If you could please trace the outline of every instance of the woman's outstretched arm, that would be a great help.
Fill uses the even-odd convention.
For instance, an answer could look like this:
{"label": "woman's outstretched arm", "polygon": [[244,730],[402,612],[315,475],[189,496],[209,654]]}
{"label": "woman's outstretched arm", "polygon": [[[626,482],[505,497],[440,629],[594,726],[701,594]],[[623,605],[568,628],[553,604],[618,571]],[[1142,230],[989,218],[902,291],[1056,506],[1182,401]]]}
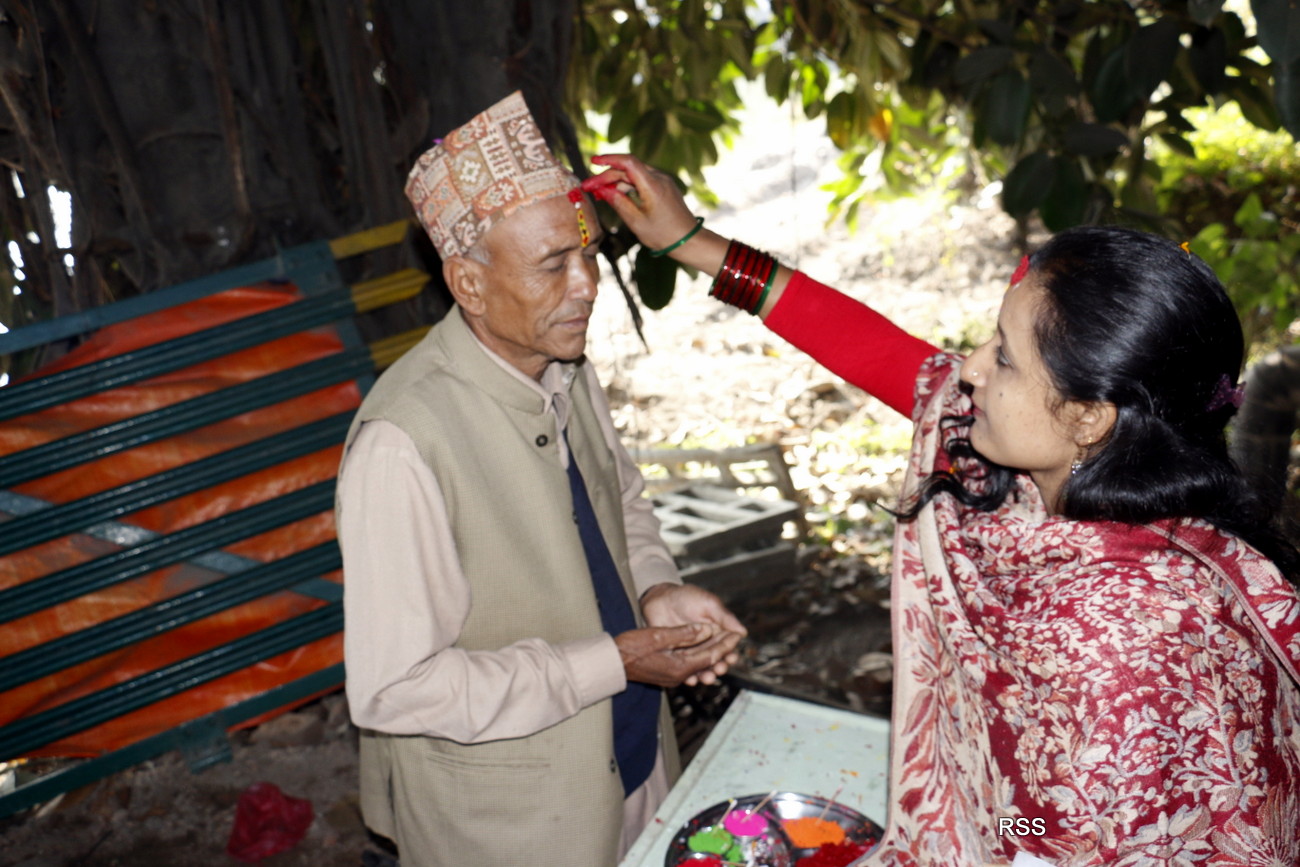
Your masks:
{"label": "woman's outstretched arm", "polygon": [[[770,290],[756,313],[773,331],[847,381],[871,393],[909,418],[913,407],[913,387],[920,364],[939,350],[905,331],[868,306],[783,265],[778,265]],[[627,155],[606,155],[593,158],[593,164],[609,166],[607,171],[584,182],[585,190],[609,203],[638,238],[650,249],[674,248],[668,254],[678,262],[708,274],[717,274],[722,267],[731,240],[702,228],[679,246],[672,246],[693,230],[697,223],[672,178]]]}

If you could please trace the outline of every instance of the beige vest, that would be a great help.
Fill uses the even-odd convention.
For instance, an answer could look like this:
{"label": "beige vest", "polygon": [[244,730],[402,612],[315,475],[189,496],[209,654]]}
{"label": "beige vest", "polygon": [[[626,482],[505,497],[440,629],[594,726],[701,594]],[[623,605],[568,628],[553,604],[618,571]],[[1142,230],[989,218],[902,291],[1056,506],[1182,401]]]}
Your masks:
{"label": "beige vest", "polygon": [[[382,418],[403,428],[436,476],[446,503],[459,559],[472,589],[472,608],[456,646],[468,650],[495,650],[530,636],[556,643],[600,634],[602,625],[571,504],[567,475],[559,460],[556,416],[548,411],[541,396],[504,370],[484,353],[455,309],[380,379],[360,407],[349,434],[349,443],[362,422]],[[613,865],[624,815],[622,787],[614,757],[610,700],[606,699],[547,729],[524,738],[468,745],[437,738],[399,738],[404,762],[411,762],[414,749],[426,775],[429,798],[419,808],[446,843],[447,864]],[[577,460],[605,539],[642,625],[630,572],[615,463],[594,414],[585,376],[579,370],[572,386],[568,435],[572,458]],[[368,820],[377,812],[374,803],[364,805]],[[418,863],[441,864],[423,853]],[[392,743],[382,754],[394,756]]]}

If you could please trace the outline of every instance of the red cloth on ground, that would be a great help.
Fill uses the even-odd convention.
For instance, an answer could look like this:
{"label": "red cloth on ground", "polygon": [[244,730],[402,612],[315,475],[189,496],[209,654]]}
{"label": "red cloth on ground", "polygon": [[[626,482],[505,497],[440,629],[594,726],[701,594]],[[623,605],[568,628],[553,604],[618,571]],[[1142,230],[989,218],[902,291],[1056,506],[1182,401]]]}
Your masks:
{"label": "red cloth on ground", "polygon": [[227,847],[228,855],[248,863],[255,863],[292,848],[303,839],[313,820],[313,809],[310,801],[287,796],[273,783],[261,782],[252,785],[242,793],[238,801],[235,820]]}
{"label": "red cloth on ground", "polygon": [[914,404],[913,392],[921,363],[941,350],[903,330],[872,308],[799,272],[795,272],[780,299],[764,321],[768,328],[795,346],[811,355],[826,367],[852,384],[864,389],[910,419]]}

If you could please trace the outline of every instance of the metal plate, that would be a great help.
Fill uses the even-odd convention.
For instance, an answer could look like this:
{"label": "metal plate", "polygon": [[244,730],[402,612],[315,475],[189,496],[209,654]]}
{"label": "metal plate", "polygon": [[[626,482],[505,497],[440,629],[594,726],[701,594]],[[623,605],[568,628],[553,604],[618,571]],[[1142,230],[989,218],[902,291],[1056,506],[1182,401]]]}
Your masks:
{"label": "metal plate", "polygon": [[[767,827],[761,836],[741,840],[746,857],[743,862],[754,867],[792,867],[799,858],[812,854],[816,849],[797,849],[781,827],[781,822],[808,817],[821,817],[835,822],[845,829],[847,841],[869,845],[879,841],[884,832],[876,823],[851,808],[820,797],[781,791],[769,799],[759,814],[768,820]],[[689,842],[692,836],[717,824],[727,812],[730,802],[721,802],[700,812],[680,828],[669,844],[664,867],[688,867],[707,858],[707,854],[693,851]],[[734,810],[750,810],[768,798],[767,794],[756,794],[736,799]]]}

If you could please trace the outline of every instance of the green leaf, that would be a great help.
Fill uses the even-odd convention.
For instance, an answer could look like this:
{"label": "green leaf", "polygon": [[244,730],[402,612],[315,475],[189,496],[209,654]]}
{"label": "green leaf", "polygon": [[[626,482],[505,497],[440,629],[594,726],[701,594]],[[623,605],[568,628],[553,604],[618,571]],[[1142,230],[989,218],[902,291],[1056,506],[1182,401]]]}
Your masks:
{"label": "green leaf", "polygon": [[1040,208],[1039,213],[1046,227],[1054,233],[1082,223],[1087,201],[1087,187],[1082,171],[1076,160],[1059,156],[1054,159],[1054,179]]}
{"label": "green leaf", "polygon": [[1222,90],[1226,78],[1227,38],[1222,30],[1201,28],[1194,32],[1188,54],[1191,67],[1197,81],[1207,93],[1216,94]]}
{"label": "green leaf", "polygon": [[924,84],[923,71],[928,60],[933,39],[933,35],[929,29],[921,29],[914,40],[910,57],[910,74],[906,81],[909,86],[916,86]]}
{"label": "green leaf", "polygon": [[1097,157],[1112,154],[1129,144],[1129,139],[1123,132],[1104,125],[1075,122],[1066,128],[1063,134],[1063,143],[1068,151],[1087,157]]}
{"label": "green leaf", "polygon": [[991,77],[1001,72],[1014,62],[1014,54],[1012,49],[1004,46],[991,46],[978,49],[957,61],[953,69],[953,77],[956,83],[964,87]]}
{"label": "green leaf", "polygon": [[666,132],[666,121],[664,113],[658,109],[650,109],[639,117],[631,134],[630,150],[648,163],[655,164],[659,163]]}
{"label": "green leaf", "polygon": [[773,99],[779,102],[783,102],[789,94],[789,87],[790,69],[784,57],[779,54],[773,54],[767,63],[764,72],[764,81],[767,94]]}
{"label": "green leaf", "polygon": [[1111,52],[1100,62],[1095,79],[1090,90],[1090,94],[1097,121],[1103,123],[1119,121],[1137,99],[1125,69],[1125,50],[1121,48]]}
{"label": "green leaf", "polygon": [[1224,4],[1224,0],[1188,0],[1188,10],[1194,20],[1201,25],[1209,27],[1220,12]]}
{"label": "green leaf", "polygon": [[640,115],[636,100],[632,97],[615,101],[610,117],[607,134],[607,139],[611,144],[619,141],[631,134],[636,125]]}
{"label": "green leaf", "polygon": [[1078,92],[1079,84],[1072,67],[1060,57],[1041,47],[1035,51],[1029,67],[1030,80],[1036,93],[1047,95],[1071,95]]}
{"label": "green leaf", "polygon": [[1274,74],[1274,93],[1277,112],[1283,125],[1294,139],[1300,140],[1300,60],[1292,62],[1289,66],[1277,65]]}
{"label": "green leaf", "polygon": [[671,300],[674,293],[677,274],[679,267],[677,262],[667,256],[652,256],[645,247],[641,247],[636,256],[633,273],[638,292],[643,304],[650,310],[662,310]]}
{"label": "green leaf", "polygon": [[1043,151],[1037,151],[1021,159],[1004,180],[1002,196],[1003,207],[1006,212],[1017,217],[1027,214],[1040,205],[1046,196],[1055,175],[1055,166],[1050,155]]}
{"label": "green leaf", "polygon": [[941,42],[935,46],[925,64],[921,78],[921,82],[924,86],[947,90],[950,78],[955,75],[955,67],[959,61],[960,51],[958,47],[950,42]]}
{"label": "green leaf", "polygon": [[1267,95],[1254,83],[1243,77],[1230,77],[1224,91],[1238,103],[1244,117],[1254,125],[1265,130],[1274,131],[1278,129],[1279,121],[1273,105]]}
{"label": "green leaf", "polygon": [[1180,43],[1181,28],[1178,22],[1172,18],[1163,18],[1154,23],[1140,28],[1133,36],[1126,47],[1124,67],[1132,89],[1139,98],[1147,98],[1168,75],[1175,59]]}
{"label": "green leaf", "polygon": [[1165,123],[1174,130],[1187,133],[1194,132],[1197,127],[1185,118],[1182,114],[1171,109],[1166,111]]}
{"label": "green leaf", "polygon": [[674,113],[683,127],[696,132],[709,134],[725,123],[725,118],[715,105],[699,101],[691,101],[677,106]]}
{"label": "green leaf", "polygon": [[1275,63],[1285,67],[1300,61],[1300,4],[1293,0],[1252,0],[1251,7],[1256,20],[1258,43]]}
{"label": "green leaf", "polygon": [[1003,20],[986,18],[979,19],[975,22],[979,29],[993,41],[1005,45],[1011,43],[1014,36],[1014,27],[1011,22]]}
{"label": "green leaf", "polygon": [[833,143],[842,150],[846,150],[852,142],[855,134],[857,107],[857,100],[850,94],[846,92],[841,92],[832,99],[827,108],[826,124],[828,133]]}
{"label": "green leaf", "polygon": [[1172,150],[1193,159],[1196,159],[1196,151],[1193,145],[1186,140],[1183,136],[1170,132],[1159,133],[1159,138]]}
{"label": "green leaf", "polygon": [[1017,143],[1023,134],[1029,110],[1031,93],[1029,83],[1018,70],[1006,70],[993,79],[984,98],[983,106],[980,115],[985,131],[992,140],[1000,144],[1009,145]]}

